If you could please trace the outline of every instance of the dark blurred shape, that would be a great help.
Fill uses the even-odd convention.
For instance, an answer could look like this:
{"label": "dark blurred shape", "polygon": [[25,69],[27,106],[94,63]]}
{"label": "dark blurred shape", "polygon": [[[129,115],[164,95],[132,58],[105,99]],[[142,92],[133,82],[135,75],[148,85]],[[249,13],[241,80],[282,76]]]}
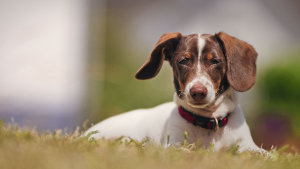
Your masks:
{"label": "dark blurred shape", "polygon": [[263,112],[278,112],[275,114],[280,114],[291,119],[294,134],[299,137],[300,135],[300,103],[299,105],[300,97],[300,78],[299,74],[300,72],[300,68],[298,64],[300,63],[300,52],[293,53],[286,53],[282,56],[285,58],[291,58],[274,63],[273,65],[266,69],[262,76],[260,78],[259,84],[261,97],[260,102],[260,106]]}
{"label": "dark blurred shape", "polygon": [[280,147],[284,145],[291,140],[288,139],[290,139],[292,134],[291,131],[291,127],[289,118],[286,117],[278,114],[279,113],[263,113],[262,115],[257,117],[255,121],[257,122],[254,124],[252,132],[254,132],[253,137],[255,141],[258,146],[262,146],[265,149],[269,149],[273,146]]}
{"label": "dark blurred shape", "polygon": [[271,145],[280,146],[288,143],[296,146],[300,149],[300,103],[299,105],[300,97],[300,75],[299,77],[300,69],[299,65],[300,61],[300,52],[297,51],[293,53],[286,53],[282,54],[282,58],[290,58],[288,59],[282,60],[279,62],[275,62],[272,66],[268,67],[260,77],[258,85],[260,91],[259,93],[261,97],[259,103],[259,107],[261,108],[260,112],[269,112],[267,113],[260,113],[266,115],[261,115],[257,117],[257,123],[253,126],[256,139],[258,143],[263,143],[263,147],[270,148]]}

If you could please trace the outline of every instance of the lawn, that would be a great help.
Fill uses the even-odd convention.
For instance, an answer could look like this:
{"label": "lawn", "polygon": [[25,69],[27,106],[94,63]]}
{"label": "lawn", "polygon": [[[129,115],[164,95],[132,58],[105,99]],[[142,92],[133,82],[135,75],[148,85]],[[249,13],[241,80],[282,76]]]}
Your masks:
{"label": "lawn", "polygon": [[235,146],[223,151],[215,152],[209,149],[202,149],[192,144],[186,144],[181,147],[176,147],[162,148],[161,146],[153,144],[146,139],[142,142],[137,142],[133,140],[121,143],[120,139],[114,140],[89,140],[85,137],[80,137],[79,129],[70,134],[64,134],[60,129],[52,133],[48,132],[38,133],[31,129],[22,129],[14,125],[6,125],[1,122],[0,129],[0,169],[95,169],[111,169],[115,168],[124,169],[130,169],[141,168],[145,169],[158,168],[168,169],[185,168],[189,169],[196,168],[210,169],[212,168],[225,169],[230,168],[235,169],[264,169],[268,168],[277,169],[281,168],[285,169],[300,168],[300,155],[296,152],[287,151],[291,148],[283,147],[277,150],[271,150],[271,157],[249,152],[237,153]]}

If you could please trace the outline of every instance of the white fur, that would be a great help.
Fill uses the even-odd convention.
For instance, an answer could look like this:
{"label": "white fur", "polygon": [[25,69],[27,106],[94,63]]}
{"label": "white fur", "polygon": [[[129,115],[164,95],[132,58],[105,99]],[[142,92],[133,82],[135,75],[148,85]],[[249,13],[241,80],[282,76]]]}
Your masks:
{"label": "white fur", "polygon": [[198,35],[198,47],[197,45],[198,51],[198,55],[197,70],[197,74],[200,74],[201,72],[201,65],[200,61],[202,52],[205,45],[205,40],[202,38],[200,32]]}
{"label": "white fur", "polygon": [[[194,125],[188,122],[179,115],[177,107],[177,104],[182,104],[175,94],[175,101],[178,103],[172,102],[166,103],[150,109],[140,109],[132,111],[112,117],[97,124],[86,131],[84,135],[88,135],[90,132],[97,131],[99,132],[91,135],[89,139],[93,138],[97,139],[102,138],[111,139],[126,136],[140,141],[147,137],[157,143],[165,146],[182,144],[184,140],[184,132],[188,132],[188,142],[193,143],[197,142],[202,144],[205,147],[209,147],[211,143],[214,145],[214,149],[216,150],[236,144],[240,146],[240,151],[249,150],[264,152],[265,151],[257,147],[253,141],[247,124],[245,120],[241,109],[237,104],[231,88],[227,93],[223,93],[224,97],[212,114],[216,117],[222,115],[232,112],[229,118],[228,124],[216,131],[202,128]],[[199,111],[198,113],[210,117],[211,115]],[[168,140],[168,135],[169,137],[169,143]]]}

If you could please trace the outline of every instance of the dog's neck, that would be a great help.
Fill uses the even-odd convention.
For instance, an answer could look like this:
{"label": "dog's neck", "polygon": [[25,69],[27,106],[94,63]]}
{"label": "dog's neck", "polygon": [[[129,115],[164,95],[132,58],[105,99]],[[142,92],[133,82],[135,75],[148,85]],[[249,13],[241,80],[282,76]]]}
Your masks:
{"label": "dog's neck", "polygon": [[180,99],[176,93],[175,92],[174,98],[174,102],[178,103],[176,104],[180,106],[181,106],[187,110],[194,113],[195,114],[206,117],[211,118],[217,118],[225,115],[230,112],[233,112],[236,107],[237,103],[237,97],[235,92],[230,88],[229,87],[226,91],[216,98],[216,100],[210,104],[205,107],[201,108],[196,108],[192,107],[185,102],[184,100]]}

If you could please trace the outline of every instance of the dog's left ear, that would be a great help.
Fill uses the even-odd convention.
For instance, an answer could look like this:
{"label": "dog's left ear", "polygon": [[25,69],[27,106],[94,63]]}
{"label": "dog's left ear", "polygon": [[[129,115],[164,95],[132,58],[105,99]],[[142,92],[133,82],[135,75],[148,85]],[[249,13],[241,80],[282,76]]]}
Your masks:
{"label": "dog's left ear", "polygon": [[228,81],[231,86],[231,87],[237,91],[243,92],[248,90],[255,84],[256,78],[256,65],[257,53],[253,47],[247,43],[238,39],[227,34],[225,33],[221,32],[215,35],[219,39],[219,41],[224,50],[224,54],[227,60],[227,77]]}
{"label": "dog's left ear", "polygon": [[175,33],[166,33],[162,35],[156,44],[150,56],[140,69],[139,69],[135,75],[136,79],[143,80],[152,78],[156,76],[160,70],[165,59],[169,59],[173,54],[174,50],[176,49],[177,45],[181,38],[182,34],[177,32]]}

